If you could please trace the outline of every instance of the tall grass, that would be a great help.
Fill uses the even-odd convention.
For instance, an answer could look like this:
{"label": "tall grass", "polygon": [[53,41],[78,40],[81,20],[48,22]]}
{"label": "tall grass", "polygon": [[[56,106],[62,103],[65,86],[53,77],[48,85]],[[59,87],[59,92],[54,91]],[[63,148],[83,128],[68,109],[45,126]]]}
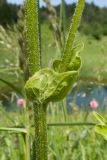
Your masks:
{"label": "tall grass", "polygon": [[[107,148],[107,143],[101,136],[96,134],[93,129],[93,126],[83,125],[77,126],[79,125],[69,126],[71,125],[67,126],[48,126],[48,159],[51,160],[79,160],[77,159],[84,160],[96,160],[94,159],[101,160],[106,160],[107,156],[106,152]],[[9,131],[8,130],[8,135],[6,132],[2,131],[1,133],[0,131],[0,159],[3,160],[26,160],[25,139],[25,137],[20,134],[16,134]],[[14,126],[15,125],[23,126],[24,124],[23,118],[24,120],[24,116],[20,113],[22,112],[12,113],[13,112],[2,114],[2,111],[0,112],[1,118],[0,117],[1,125],[8,126],[10,124]],[[60,104],[52,104],[48,109],[48,124],[51,123],[61,123],[65,122],[62,107],[58,109],[58,105],[62,105]],[[83,122],[87,123],[88,122],[95,123],[96,121],[92,115],[89,111],[88,115],[86,120],[86,115],[87,113],[78,110],[69,115],[67,113],[67,122],[72,123],[79,122],[79,123]],[[12,117],[15,117],[13,123],[11,120]],[[106,114],[105,112],[105,117],[107,117]],[[10,121],[9,119],[8,117],[10,117]]]}

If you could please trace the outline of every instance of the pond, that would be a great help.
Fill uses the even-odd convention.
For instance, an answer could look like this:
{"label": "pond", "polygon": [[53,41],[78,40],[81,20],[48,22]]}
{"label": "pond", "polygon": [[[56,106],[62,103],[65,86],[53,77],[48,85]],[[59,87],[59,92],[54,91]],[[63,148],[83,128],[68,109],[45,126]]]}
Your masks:
{"label": "pond", "polygon": [[[90,102],[94,99],[98,102],[99,106],[97,111],[103,110],[107,108],[107,86],[105,85],[97,85],[94,83],[76,83],[76,84],[73,88],[72,90],[67,97],[67,109],[69,114],[72,110],[72,108],[74,105],[80,109],[87,111],[90,110],[90,105],[89,107]],[[15,96],[12,101],[8,101],[8,100],[3,101],[3,106],[7,109],[5,110],[12,111],[10,110],[14,111],[19,110],[19,108],[16,103],[17,99],[16,96]],[[21,95],[16,95],[20,98],[23,98],[19,96]]]}
{"label": "pond", "polygon": [[87,110],[91,110],[90,109],[89,105],[92,100],[94,99],[98,102],[99,106],[98,108],[100,108],[97,110],[102,110],[106,108],[107,106],[107,86],[105,85],[98,85],[91,83],[93,84],[89,83],[91,84],[81,83],[77,85],[76,85],[70,93],[67,98],[67,107],[69,112],[70,112],[73,105],[77,105],[76,106],[83,109],[87,111]]}

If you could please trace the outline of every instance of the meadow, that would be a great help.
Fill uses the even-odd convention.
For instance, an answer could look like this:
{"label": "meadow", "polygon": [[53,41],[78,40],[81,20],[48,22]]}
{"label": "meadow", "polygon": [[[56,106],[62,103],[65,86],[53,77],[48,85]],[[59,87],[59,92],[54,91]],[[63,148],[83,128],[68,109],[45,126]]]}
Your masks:
{"label": "meadow", "polygon": [[[93,81],[97,82],[106,83],[107,69],[107,65],[106,60],[107,62],[107,57],[106,53],[107,47],[106,42],[107,44],[107,38],[106,36],[99,40],[94,39],[92,36],[87,36],[81,33],[77,33],[76,42],[85,44],[84,45],[84,47],[81,53],[82,65],[81,70],[80,68],[79,78],[80,80],[89,81]],[[20,50],[18,45],[17,36],[11,37],[13,36],[11,32],[9,34],[10,38],[3,42],[5,43],[3,45],[1,42],[0,47],[0,65],[1,67],[0,72],[2,79],[4,76],[4,79],[8,79],[9,82],[17,81],[18,79],[19,78],[15,72],[10,73],[13,68],[17,73],[19,63],[18,58]],[[43,24],[41,27],[41,31],[42,49],[42,67],[51,65],[53,59],[57,58],[59,55],[59,51],[57,47],[56,46],[54,36],[52,31],[47,24]],[[4,84],[0,82],[0,86],[3,86]],[[14,44],[12,41],[13,37],[14,39]],[[6,70],[10,70],[10,72],[6,72]],[[7,35],[8,37],[8,33],[6,33]],[[10,47],[8,46],[9,44],[10,46]]]}
{"label": "meadow", "polygon": [[[38,10],[38,3],[34,1],[26,1],[25,7],[26,17],[25,16],[27,30],[24,29],[23,17],[24,19],[23,6],[20,11],[19,10],[17,25],[9,26],[5,29],[0,25],[0,145],[0,160],[48,160],[106,160],[107,156],[106,152],[107,148],[107,123],[106,119],[107,107],[107,89],[106,85],[107,77],[107,57],[106,53],[107,49],[107,40],[106,29],[102,30],[102,36],[96,35],[98,30],[96,30],[96,33],[86,34],[79,30],[75,36],[76,31],[78,28],[85,2],[84,0],[78,2],[70,29],[64,32],[65,22],[63,17],[61,22],[61,18],[65,13],[63,8],[65,4],[62,0],[60,19],[60,23],[58,23],[55,9],[46,1],[47,6],[51,19],[50,24],[46,21],[42,22],[41,29],[41,37],[39,37]],[[73,91],[70,91],[69,95],[64,98],[66,93],[71,86]],[[101,8],[99,11],[104,18],[105,12],[103,13]],[[79,69],[79,75],[76,81],[74,80]],[[29,76],[33,75],[36,70],[36,75],[28,80]],[[68,34],[68,40],[66,45],[64,42]],[[102,118],[99,114],[92,111],[98,111],[103,116]],[[79,51],[81,51],[82,67],[80,58]],[[61,59],[54,62],[52,67],[53,59]],[[91,9],[96,7],[91,3]],[[65,52],[61,52],[65,46]],[[84,31],[85,22],[82,27]],[[31,12],[28,11],[31,6]],[[99,24],[103,25],[104,21]],[[25,33],[26,30],[26,39],[25,38]]]}
{"label": "meadow", "polygon": [[[107,142],[99,135],[95,133],[94,128],[96,121],[91,111],[85,112],[83,110],[76,106],[75,101],[74,101],[72,113],[71,114],[67,113],[66,102],[65,100],[63,104],[62,102],[56,104],[52,103],[49,105],[47,114],[48,130],[48,159],[51,160],[106,160],[107,158],[106,149],[107,151]],[[2,96],[5,100],[12,100],[8,103],[2,103],[1,102],[0,115],[0,127],[13,127],[16,126],[24,128],[26,125],[23,108],[17,105],[16,102],[17,97],[20,97],[19,92],[17,96],[15,90],[13,90],[11,95],[5,95],[9,90],[14,88],[9,84],[13,84],[19,87],[21,82],[21,88],[23,85],[23,78],[20,78],[20,76],[23,77],[20,72],[11,70],[19,67],[17,62],[18,52],[16,54],[11,45],[14,43],[10,43],[10,47],[6,46],[6,42],[5,44],[0,44],[0,67],[1,65],[0,74],[0,79],[3,79],[10,83],[0,82],[0,92]],[[106,75],[107,69],[107,64],[106,62],[107,58],[106,53],[107,47],[106,42],[107,44],[107,37],[102,37],[102,39],[98,41],[94,39],[94,38],[90,36],[86,36],[80,33],[77,33],[78,41],[84,42],[84,48],[81,53],[82,61],[82,65],[79,76],[79,80],[86,82],[88,84],[92,82],[100,84],[106,83],[107,73]],[[25,135],[14,132],[10,130],[8,134],[1,129],[0,137],[0,160],[26,160]],[[50,30],[48,25],[44,24],[42,27],[42,51],[43,55],[42,58],[43,66],[49,66],[51,63],[50,59],[56,58],[58,55],[58,50],[56,47],[52,31]],[[30,121],[33,126],[32,117],[32,109],[30,112]],[[17,41],[14,40],[15,44],[15,48],[19,48],[18,47]],[[3,104],[5,105],[6,110],[10,110],[8,112],[3,109]],[[106,118],[106,112],[102,113]],[[89,105],[84,107],[89,108]],[[12,109],[8,109],[9,106]]]}
{"label": "meadow", "polygon": [[[93,115],[92,112],[87,113],[80,110],[73,111],[73,113],[69,115],[67,113],[66,117],[66,121],[65,118],[64,113],[62,107],[62,106],[51,104],[48,109],[48,120],[47,118],[48,124],[48,159],[51,160],[79,160],[77,159],[84,160],[106,160],[107,156],[106,154],[107,146],[107,142],[99,135],[95,133],[94,129],[94,125],[96,122],[96,120]],[[18,133],[15,131],[11,131],[11,128],[9,132],[3,131],[3,127],[2,130],[0,134],[0,159],[3,160],[26,160],[26,158],[25,135],[23,134]],[[15,112],[8,113],[8,117],[4,110],[1,107],[0,116],[1,126],[16,126],[25,127],[25,120],[23,114],[23,108],[20,108],[20,112],[14,113]],[[106,116],[104,112],[101,113],[106,117]],[[63,125],[65,124],[65,121],[67,125]]]}

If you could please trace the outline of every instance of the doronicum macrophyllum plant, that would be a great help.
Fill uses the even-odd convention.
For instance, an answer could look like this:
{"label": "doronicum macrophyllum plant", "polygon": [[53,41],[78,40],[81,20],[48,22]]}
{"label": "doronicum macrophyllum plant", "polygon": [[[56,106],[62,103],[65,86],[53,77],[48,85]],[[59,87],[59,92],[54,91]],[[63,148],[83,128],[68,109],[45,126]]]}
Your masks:
{"label": "doronicum macrophyllum plant", "polygon": [[29,70],[30,77],[28,81],[26,82],[25,89],[28,100],[30,100],[33,104],[34,113],[34,117],[35,135],[33,145],[33,152],[32,159],[35,160],[47,160],[47,135],[46,114],[46,110],[49,102],[55,102],[63,99],[71,89],[73,84],[76,80],[81,64],[80,51],[74,47],[74,45],[75,35],[79,25],[82,13],[84,8],[85,0],[78,0],[78,1],[69,31],[68,36],[64,50],[62,56],[60,59],[54,60],[52,65],[51,68],[41,68],[41,47],[40,34],[39,13],[39,4],[38,0],[25,0],[26,22],[26,32],[27,54],[27,62]]}

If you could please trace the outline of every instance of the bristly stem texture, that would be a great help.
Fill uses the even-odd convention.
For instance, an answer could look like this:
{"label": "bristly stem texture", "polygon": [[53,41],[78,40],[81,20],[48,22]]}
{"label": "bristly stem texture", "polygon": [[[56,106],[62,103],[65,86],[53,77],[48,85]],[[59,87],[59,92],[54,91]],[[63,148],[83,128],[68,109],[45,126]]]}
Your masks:
{"label": "bristly stem texture", "polygon": [[40,69],[40,54],[41,56],[40,49],[40,35],[39,18],[39,14],[38,12],[39,8],[39,4],[38,0],[26,0],[25,2],[26,18],[26,32],[27,54],[27,62],[29,67],[29,71],[30,75],[32,75],[37,71]]}
{"label": "bristly stem texture", "polygon": [[47,133],[46,118],[46,106],[42,105],[44,104],[39,104],[35,103],[34,106],[34,111],[35,115],[34,118],[35,124],[34,122],[35,126],[35,138],[33,148],[33,160],[47,160]]}
{"label": "bristly stem texture", "polygon": [[85,0],[78,0],[78,3],[76,8],[75,11],[72,21],[69,31],[68,37],[66,43],[65,50],[64,48],[64,53],[62,59],[62,63],[60,69],[61,67],[61,72],[66,71],[66,69],[69,64],[71,60],[71,54],[73,47],[74,42],[76,33],[80,22],[81,18],[85,3]]}
{"label": "bristly stem texture", "polygon": [[[34,119],[35,133],[34,138],[33,149],[32,160],[47,160],[47,135],[46,116],[46,112],[47,104],[52,101],[53,102],[59,101],[65,97],[75,81],[78,72],[78,68],[80,68],[80,58],[78,61],[78,57],[74,58],[75,61],[72,62],[70,68],[70,72],[69,69],[69,63],[71,62],[72,50],[75,37],[75,34],[79,25],[79,24],[84,6],[85,0],[78,0],[78,5],[77,5],[70,29],[63,56],[62,55],[62,59],[58,61],[58,60],[54,62],[53,68],[49,68],[41,69],[40,62],[41,57],[40,36],[39,14],[38,12],[39,8],[39,4],[38,0],[25,0],[26,20],[26,31],[27,53],[27,59],[29,71],[31,77],[29,79],[26,83],[25,88],[26,94],[28,99],[33,102],[34,115]],[[56,69],[55,71],[55,67],[56,65]]]}
{"label": "bristly stem texture", "polygon": [[[40,37],[40,33],[39,16],[39,4],[38,0],[27,0],[25,1],[26,19],[26,34],[27,52],[27,60],[30,76],[31,76],[41,68],[41,55]],[[33,104],[34,114],[34,120],[35,132],[33,144],[33,151],[32,160],[47,160],[47,143],[46,134],[47,130],[46,127],[46,106],[40,103],[39,104],[34,102]]]}

